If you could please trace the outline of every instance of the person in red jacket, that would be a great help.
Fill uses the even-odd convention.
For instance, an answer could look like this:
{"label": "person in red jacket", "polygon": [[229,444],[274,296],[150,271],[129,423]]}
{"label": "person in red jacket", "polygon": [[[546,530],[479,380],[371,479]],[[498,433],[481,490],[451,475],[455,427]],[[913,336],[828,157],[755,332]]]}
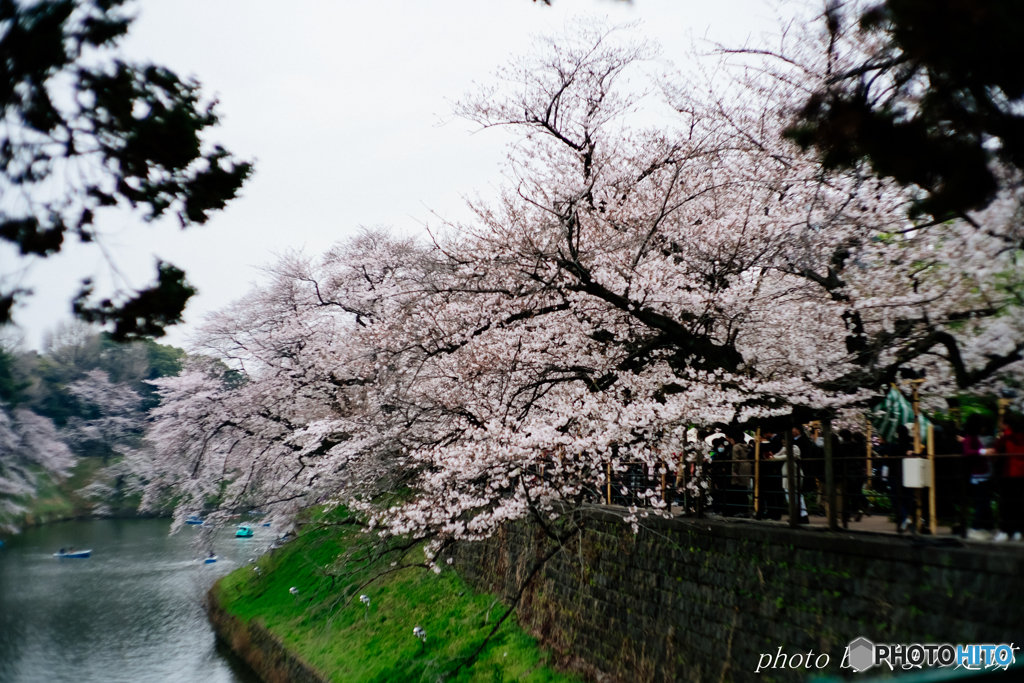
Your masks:
{"label": "person in red jacket", "polygon": [[995,442],[995,451],[1000,454],[1005,454],[1001,459],[1001,477],[999,483],[1000,509],[1000,530],[993,539],[996,543],[1008,540],[1020,541],[1024,532],[1024,420],[1020,415],[1012,414],[1007,417],[1002,436]]}

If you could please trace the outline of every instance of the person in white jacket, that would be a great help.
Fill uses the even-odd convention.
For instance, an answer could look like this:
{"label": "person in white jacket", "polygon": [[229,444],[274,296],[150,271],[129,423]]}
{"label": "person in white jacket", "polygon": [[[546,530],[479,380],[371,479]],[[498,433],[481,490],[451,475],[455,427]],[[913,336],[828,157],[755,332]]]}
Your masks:
{"label": "person in white jacket", "polygon": [[[803,474],[798,461],[800,457],[800,448],[794,443],[792,447],[794,463],[796,469],[794,477],[797,497],[799,502],[800,520],[801,525],[809,523],[809,518],[803,495],[800,494]],[[787,505],[790,497],[789,487],[788,466],[785,446],[777,451],[779,452],[768,454],[766,460],[782,461],[782,485],[783,489],[786,493]]]}

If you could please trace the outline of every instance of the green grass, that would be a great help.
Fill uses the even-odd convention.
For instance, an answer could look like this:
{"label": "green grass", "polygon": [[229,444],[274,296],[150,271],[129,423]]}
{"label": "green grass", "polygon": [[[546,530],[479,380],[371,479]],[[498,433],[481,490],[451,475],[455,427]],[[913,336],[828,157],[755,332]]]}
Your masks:
{"label": "green grass", "polygon": [[[397,570],[360,587],[368,579],[390,569],[397,556],[367,563],[363,557],[373,538],[354,527],[313,528],[310,524],[298,539],[258,561],[259,575],[250,564],[222,578],[216,589],[223,608],[244,620],[258,619],[293,651],[334,682],[457,681],[461,683],[502,683],[509,680],[545,683],[579,681],[574,677],[552,670],[549,657],[533,638],[522,632],[513,616],[507,620],[473,665],[460,671],[454,678],[448,676],[481,642],[507,608],[489,595],[475,593],[450,567],[437,574],[419,567]],[[405,562],[422,561],[422,550],[418,546],[407,553]],[[425,646],[412,634],[416,625],[426,630]],[[371,606],[368,614],[358,594],[370,596]],[[288,592],[293,585],[301,591],[297,597]]]}
{"label": "green grass", "polygon": [[30,519],[43,520],[73,516],[75,512],[76,505],[69,494],[60,484],[46,474],[39,474],[37,481],[36,497],[27,503],[27,515]]}
{"label": "green grass", "polygon": [[101,458],[90,457],[88,458],[80,458],[71,471],[68,478],[63,482],[65,490],[76,491],[93,482],[98,472],[104,468],[105,464]]}

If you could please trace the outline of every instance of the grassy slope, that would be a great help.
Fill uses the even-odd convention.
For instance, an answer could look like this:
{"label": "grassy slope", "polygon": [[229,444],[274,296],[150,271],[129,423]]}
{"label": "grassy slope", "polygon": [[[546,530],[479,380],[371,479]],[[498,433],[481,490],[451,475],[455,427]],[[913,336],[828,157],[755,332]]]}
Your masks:
{"label": "grassy slope", "polygon": [[[474,650],[506,608],[494,602],[494,596],[475,593],[449,568],[438,575],[421,568],[408,568],[393,572],[361,588],[366,579],[389,567],[394,558],[364,565],[352,559],[345,567],[332,566],[339,555],[366,546],[368,537],[353,526],[306,530],[298,539],[259,560],[260,574],[250,565],[236,570],[218,583],[218,596],[223,607],[243,620],[258,619],[303,659],[336,682],[436,681]],[[525,681],[536,683],[578,681],[575,677],[556,672],[548,665],[548,657],[511,617],[505,622],[475,664],[446,681],[490,683]],[[414,626],[425,628],[427,639],[425,647],[412,635]],[[356,593],[368,594],[372,602],[368,616]],[[325,567],[333,574],[356,568],[351,575],[332,582]],[[419,546],[408,553],[407,562],[423,557]],[[293,585],[301,591],[297,597],[288,592]]]}

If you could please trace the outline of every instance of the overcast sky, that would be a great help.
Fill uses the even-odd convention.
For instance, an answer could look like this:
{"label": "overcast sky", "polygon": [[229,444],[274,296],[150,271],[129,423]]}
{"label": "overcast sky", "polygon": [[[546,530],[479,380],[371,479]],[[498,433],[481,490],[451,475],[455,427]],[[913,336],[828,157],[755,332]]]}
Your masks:
{"label": "overcast sky", "polygon": [[[241,296],[260,275],[256,268],[291,248],[318,253],[361,226],[387,225],[409,233],[425,225],[467,216],[462,198],[479,192],[485,195],[501,181],[500,171],[510,133],[496,129],[475,134],[472,124],[451,117],[449,104],[479,83],[487,83],[496,68],[530,49],[532,35],[561,33],[573,17],[593,16],[618,22],[641,21],[637,33],[661,43],[665,59],[683,61],[692,39],[710,38],[733,45],[777,31],[777,11],[761,0],[555,0],[553,8],[526,0],[292,0],[142,0],[124,50],[134,60],[149,60],[201,81],[205,94],[218,97],[222,123],[210,136],[242,158],[256,159],[256,172],[239,197],[205,226],[181,231],[172,220],[149,226],[128,212],[104,217],[104,244],[132,287],[142,287],[152,279],[157,256],[183,268],[200,292],[186,310],[186,323],[174,329],[165,341],[182,346],[201,317]],[[83,276],[102,276],[110,270],[97,249],[71,245],[60,255],[34,264],[25,282],[36,292],[16,314],[29,346],[39,348],[44,331],[69,316],[69,299]]]}

